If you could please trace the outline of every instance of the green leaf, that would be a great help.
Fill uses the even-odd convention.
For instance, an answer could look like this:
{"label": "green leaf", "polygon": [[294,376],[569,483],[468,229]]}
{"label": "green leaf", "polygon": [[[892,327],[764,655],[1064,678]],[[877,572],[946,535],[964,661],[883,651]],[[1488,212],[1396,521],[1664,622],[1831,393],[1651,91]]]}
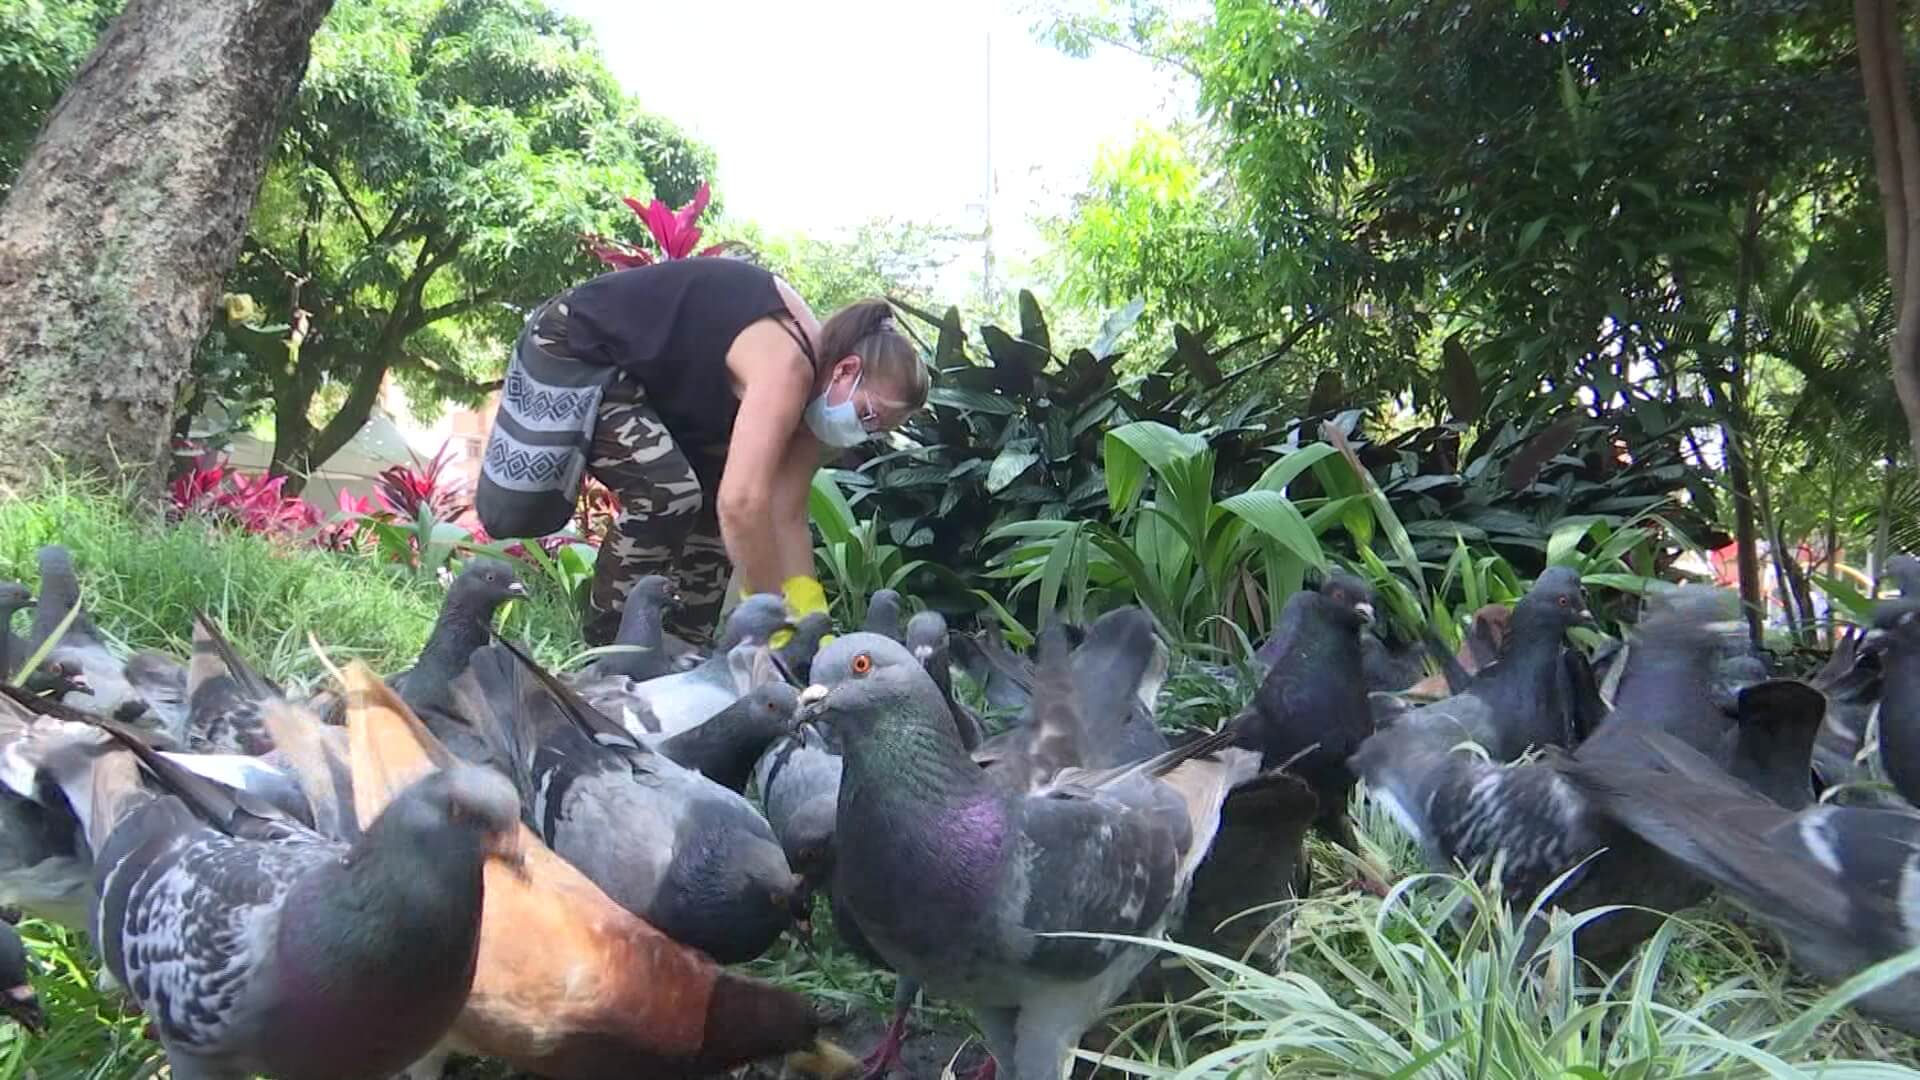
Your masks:
{"label": "green leaf", "polygon": [[1572,566],[1577,568],[1581,564],[1578,547],[1600,523],[1594,518],[1577,518],[1557,525],[1547,541],[1547,566]]}
{"label": "green leaf", "polygon": [[1206,441],[1199,436],[1180,432],[1156,421],[1137,421],[1108,431],[1105,440],[1105,463],[1110,510],[1117,514],[1131,507],[1140,496],[1148,466],[1159,473],[1174,463],[1207,451]]}
{"label": "green leaf", "polygon": [[1328,565],[1325,553],[1310,525],[1293,504],[1278,492],[1255,490],[1234,495],[1220,501],[1220,508],[1240,518],[1259,531],[1275,540],[1305,563],[1319,569],[1325,569]]}
{"label": "green leaf", "polygon": [[1287,486],[1301,473],[1328,458],[1337,455],[1338,451],[1329,443],[1313,443],[1286,454],[1266,469],[1254,485],[1253,489],[1284,492]]}
{"label": "green leaf", "polygon": [[1037,300],[1030,291],[1023,289],[1018,293],[1018,303],[1021,325],[1021,335],[1024,340],[1046,351],[1051,351],[1051,343],[1049,331],[1043,313]]}
{"label": "green leaf", "polygon": [[1134,328],[1144,311],[1145,303],[1142,298],[1135,298],[1125,306],[1109,313],[1103,321],[1089,350],[1094,357],[1103,360],[1114,354],[1121,339]]}
{"label": "green leaf", "polygon": [[1539,241],[1550,221],[1550,217],[1542,216],[1528,223],[1521,232],[1518,243],[1518,250],[1520,254],[1524,254]]}
{"label": "green leaf", "polygon": [[1057,610],[1061,586],[1081,544],[1082,522],[1074,521],[1054,544],[1041,571],[1038,617],[1040,625],[1044,626],[1052,621]]}
{"label": "green leaf", "polygon": [[963,410],[1006,416],[1018,415],[1020,409],[1018,403],[1010,399],[989,392],[953,386],[935,386],[928,392],[928,401],[934,405]]}
{"label": "green leaf", "polygon": [[1029,468],[1040,460],[1041,455],[1030,447],[1017,444],[1004,448],[993,461],[988,471],[985,487],[989,494],[997,494],[1013,483]]}
{"label": "green leaf", "polygon": [[809,496],[809,515],[828,544],[842,544],[851,540],[857,523],[854,513],[833,475],[826,470],[817,470],[812,478]]}

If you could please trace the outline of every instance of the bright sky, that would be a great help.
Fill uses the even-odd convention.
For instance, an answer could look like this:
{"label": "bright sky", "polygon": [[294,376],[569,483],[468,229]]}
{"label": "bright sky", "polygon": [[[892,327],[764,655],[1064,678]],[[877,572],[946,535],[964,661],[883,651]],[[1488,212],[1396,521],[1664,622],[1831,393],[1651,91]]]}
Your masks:
{"label": "bright sky", "polygon": [[592,23],[614,73],[647,107],[671,118],[715,149],[728,212],[781,232],[829,233],[879,216],[931,222],[978,230],[987,173],[988,38],[991,34],[991,131],[996,255],[1033,255],[1035,213],[1057,212],[1081,185],[1101,145],[1126,140],[1141,120],[1163,121],[1188,109],[1185,89],[1143,60],[1111,48],[1079,61],[1035,40],[1013,0],[933,3],[928,0],[827,0],[802,4],[769,0],[703,0],[677,14],[630,0],[555,0],[558,7]]}

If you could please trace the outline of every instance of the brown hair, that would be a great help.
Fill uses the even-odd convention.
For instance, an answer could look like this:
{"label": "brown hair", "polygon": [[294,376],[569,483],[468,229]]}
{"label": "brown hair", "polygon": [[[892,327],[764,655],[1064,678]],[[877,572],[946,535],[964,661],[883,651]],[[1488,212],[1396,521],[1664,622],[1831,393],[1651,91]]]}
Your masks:
{"label": "brown hair", "polygon": [[924,405],[930,388],[930,374],[913,344],[895,325],[893,311],[887,300],[870,297],[845,306],[826,320],[820,333],[819,360],[822,374],[848,355],[859,355],[863,364],[862,370],[879,384],[885,394],[900,394],[898,404],[915,411]]}

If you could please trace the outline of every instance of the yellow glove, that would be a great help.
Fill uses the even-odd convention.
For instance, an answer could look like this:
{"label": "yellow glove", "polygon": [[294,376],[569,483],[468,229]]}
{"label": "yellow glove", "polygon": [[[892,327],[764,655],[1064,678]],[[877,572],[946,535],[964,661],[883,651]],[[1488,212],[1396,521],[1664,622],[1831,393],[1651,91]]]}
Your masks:
{"label": "yellow glove", "polygon": [[[782,591],[790,618],[796,622],[814,613],[831,614],[824,588],[818,580],[809,576],[795,576],[783,582]],[[781,630],[770,639],[769,644],[776,649],[783,648],[793,637],[791,630]],[[822,647],[834,640],[832,634],[822,636],[820,643]]]}

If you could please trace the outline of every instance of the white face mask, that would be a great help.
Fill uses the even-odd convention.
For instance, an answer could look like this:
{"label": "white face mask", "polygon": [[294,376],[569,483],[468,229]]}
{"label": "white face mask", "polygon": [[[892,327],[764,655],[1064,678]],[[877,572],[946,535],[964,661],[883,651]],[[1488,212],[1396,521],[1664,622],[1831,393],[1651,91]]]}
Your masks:
{"label": "white face mask", "polygon": [[855,405],[855,397],[863,374],[857,374],[844,402],[830,405],[827,400],[832,385],[809,402],[803,414],[805,422],[815,437],[828,446],[843,449],[851,448],[864,442],[870,437]]}

